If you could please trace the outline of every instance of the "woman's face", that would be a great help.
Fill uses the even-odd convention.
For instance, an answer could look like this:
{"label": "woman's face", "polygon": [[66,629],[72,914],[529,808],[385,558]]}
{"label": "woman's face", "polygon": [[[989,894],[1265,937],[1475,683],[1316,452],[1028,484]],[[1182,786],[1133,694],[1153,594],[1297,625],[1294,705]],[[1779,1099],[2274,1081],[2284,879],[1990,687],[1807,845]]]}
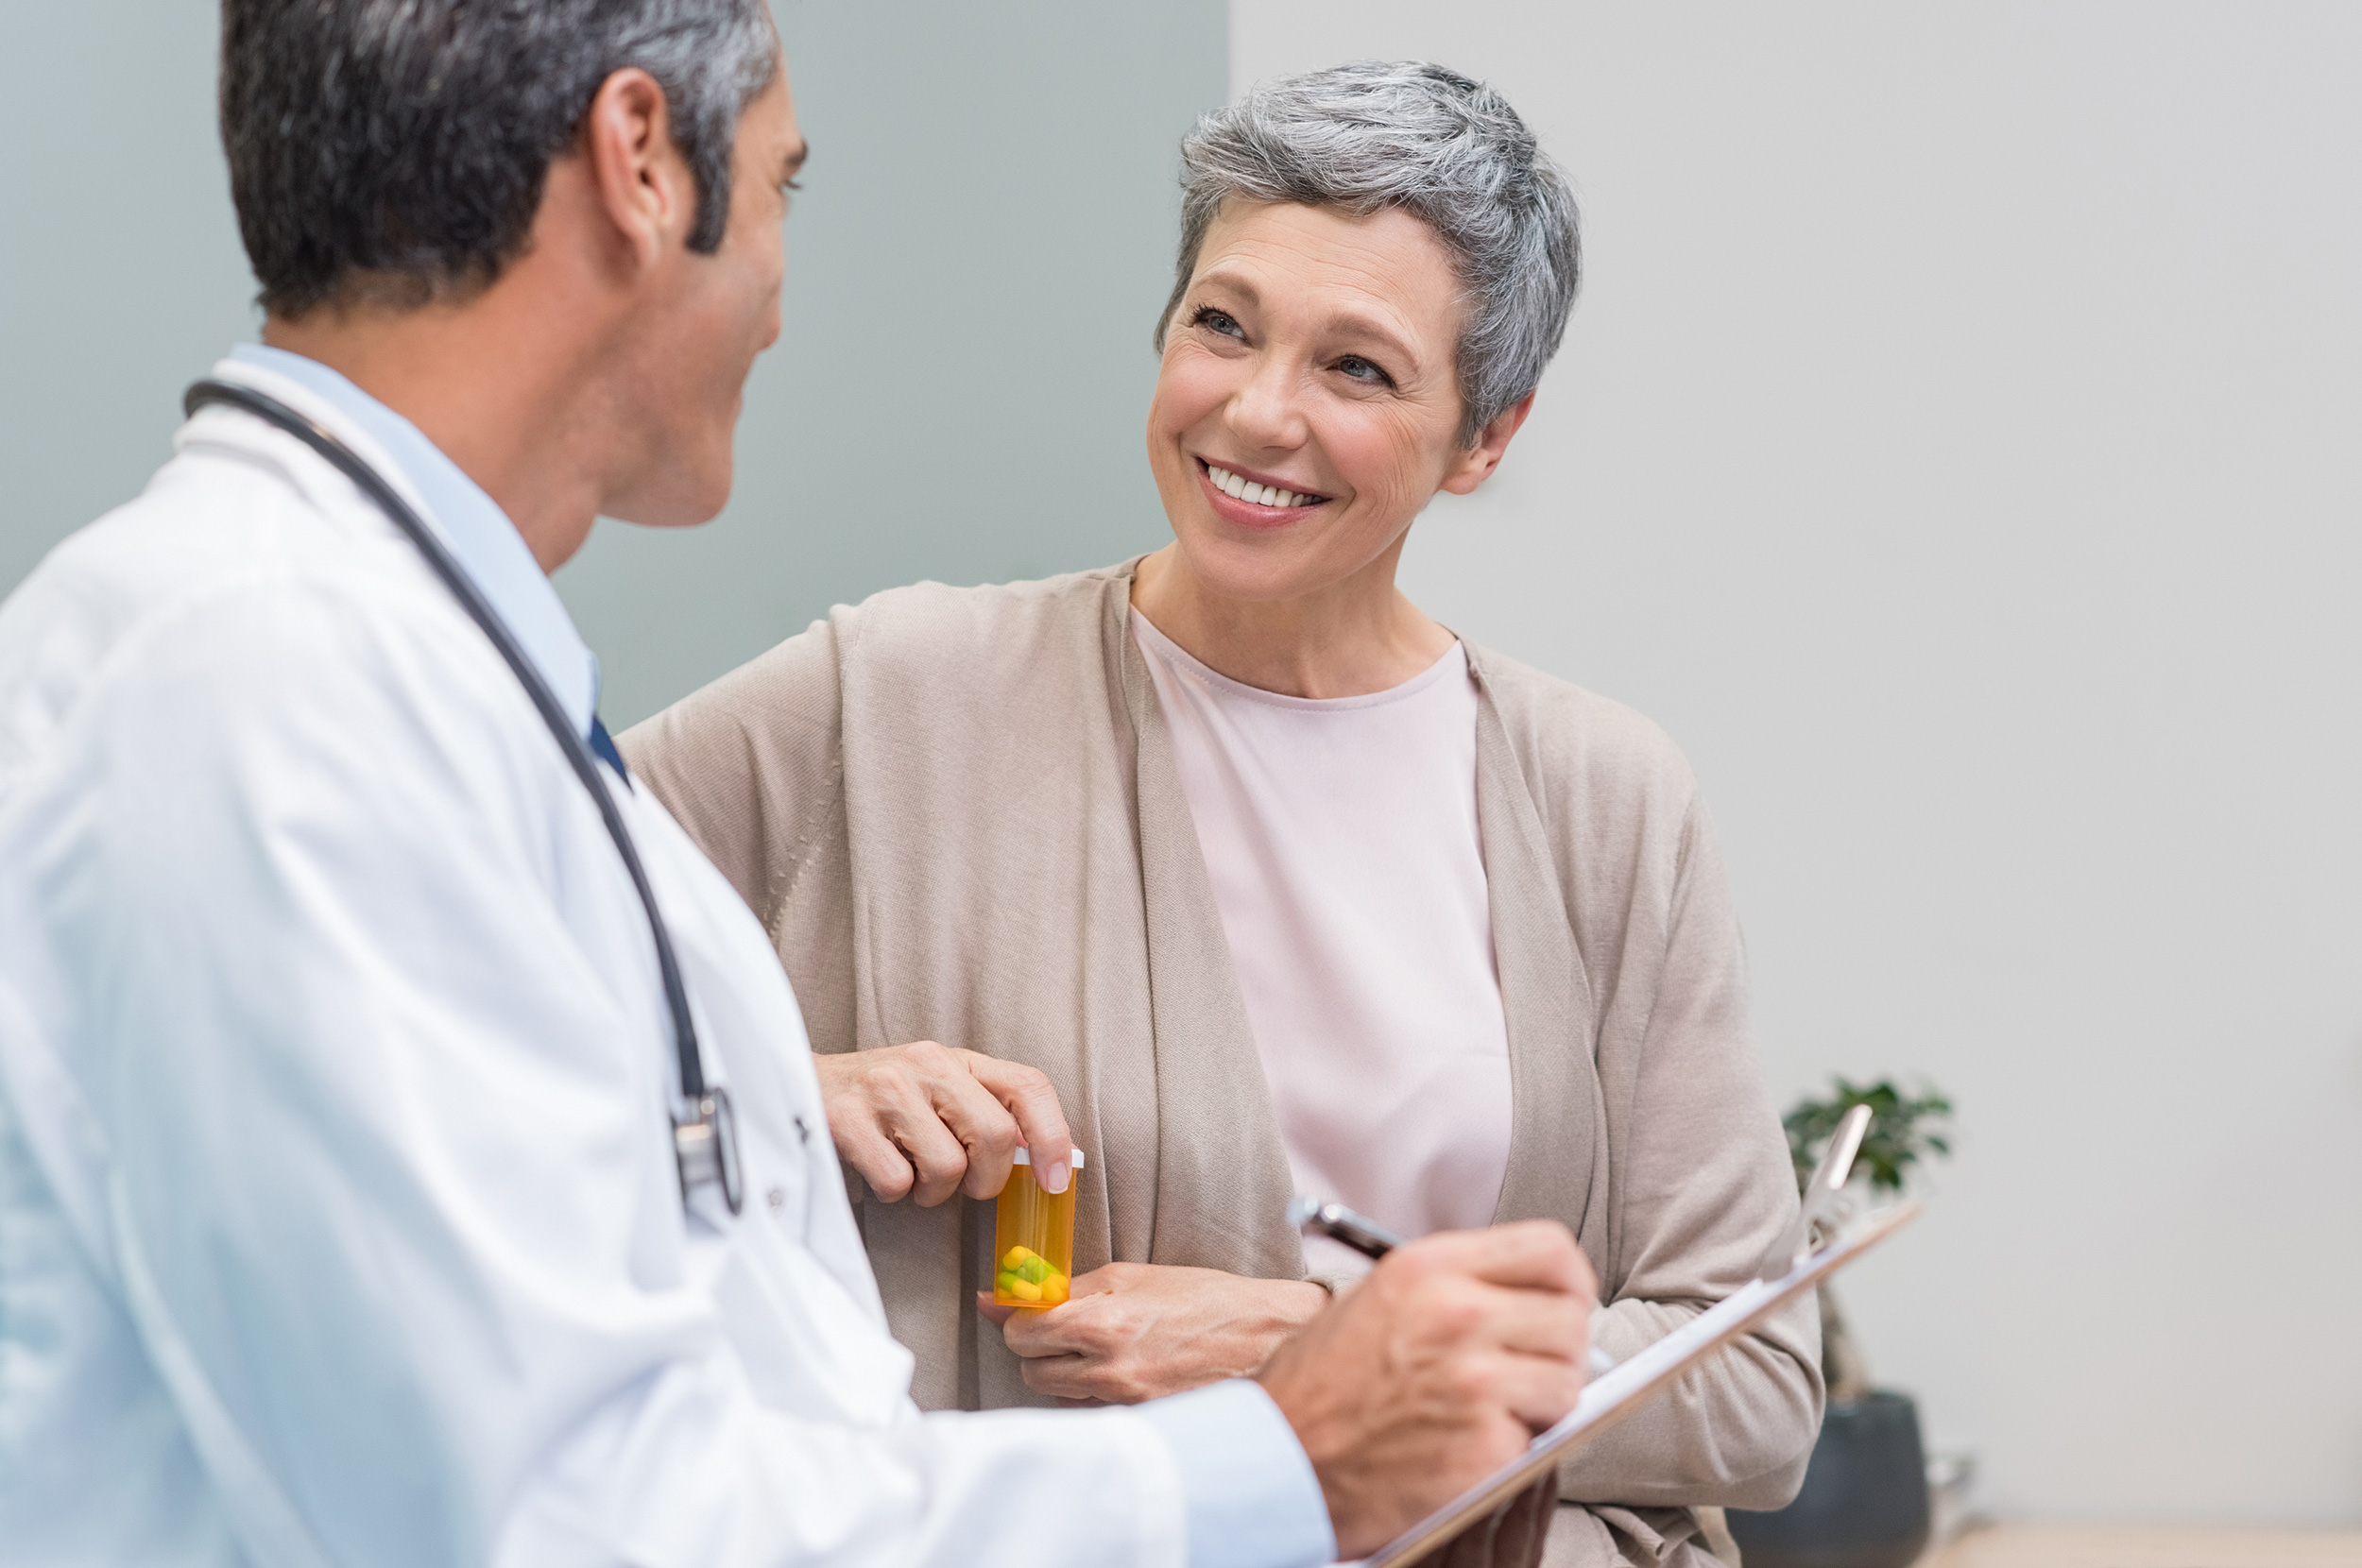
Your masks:
{"label": "woman's face", "polygon": [[1230,201],[1207,230],[1189,286],[1169,324],[1148,433],[1152,469],[1179,544],[1203,587],[1231,598],[1276,601],[1316,592],[1352,576],[1391,549],[1438,489],[1469,492],[1491,471],[1526,408],[1521,404],[1463,448],[1455,352],[1463,319],[1462,286],[1447,251],[1425,222],[1397,209],[1359,219],[1321,208]]}

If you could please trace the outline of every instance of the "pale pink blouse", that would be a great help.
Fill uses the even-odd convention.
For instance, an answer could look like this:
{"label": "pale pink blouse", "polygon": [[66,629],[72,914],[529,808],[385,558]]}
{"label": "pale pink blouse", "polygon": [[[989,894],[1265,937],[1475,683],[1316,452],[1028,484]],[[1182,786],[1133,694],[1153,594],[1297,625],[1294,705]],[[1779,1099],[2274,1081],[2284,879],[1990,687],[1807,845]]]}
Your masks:
{"label": "pale pink blouse", "polygon": [[[1221,675],[1181,650],[1135,609],[1131,622],[1151,671],[1298,1191],[1341,1202],[1408,1236],[1490,1223],[1502,1187],[1511,1125],[1510,1067],[1475,797],[1477,692],[1460,644],[1411,681],[1375,695],[1310,700],[1263,691]],[[1334,1241],[1308,1240],[1307,1262],[1313,1273],[1359,1272],[1367,1262]]]}

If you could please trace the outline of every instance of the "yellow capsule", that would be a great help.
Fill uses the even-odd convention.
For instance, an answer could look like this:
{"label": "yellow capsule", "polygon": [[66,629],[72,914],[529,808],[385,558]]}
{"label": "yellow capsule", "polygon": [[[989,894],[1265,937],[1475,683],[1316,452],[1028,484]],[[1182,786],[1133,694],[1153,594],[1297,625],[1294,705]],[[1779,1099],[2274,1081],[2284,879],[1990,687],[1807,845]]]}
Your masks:
{"label": "yellow capsule", "polygon": [[1042,1301],[1047,1304],[1061,1304],[1069,1299],[1070,1284],[1068,1276],[1053,1271],[1046,1277],[1037,1287]]}
{"label": "yellow capsule", "polygon": [[1037,1255],[1022,1244],[1012,1247],[1002,1258],[1000,1266],[1002,1270],[1016,1271],[1023,1262]]}
{"label": "yellow capsule", "polygon": [[1012,1278],[1007,1287],[1009,1293],[1023,1302],[1034,1303],[1042,1301],[1044,1287],[1022,1280]]}

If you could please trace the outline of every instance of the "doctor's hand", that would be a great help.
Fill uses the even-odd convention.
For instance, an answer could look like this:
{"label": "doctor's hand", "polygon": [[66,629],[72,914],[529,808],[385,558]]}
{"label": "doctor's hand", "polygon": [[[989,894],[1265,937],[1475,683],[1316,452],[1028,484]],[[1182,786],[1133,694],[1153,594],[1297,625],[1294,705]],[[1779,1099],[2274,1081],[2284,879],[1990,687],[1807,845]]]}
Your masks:
{"label": "doctor's hand", "polygon": [[1131,1404],[1258,1372],[1282,1341],[1326,1308],[1329,1293],[1314,1283],[1248,1277],[1200,1268],[1114,1263],[1074,1277],[1070,1301],[1053,1309],[1034,1312],[993,1304],[990,1292],[978,1292],[979,1310],[1003,1327],[1004,1341],[1024,1361],[1022,1372],[1029,1389],[1061,1397]]}
{"label": "doctor's hand", "polygon": [[1581,1390],[1596,1286],[1588,1264],[1564,1225],[1529,1221],[1475,1232],[1448,1233],[1409,1243],[1382,1259],[1365,1282],[1281,1346],[1258,1376],[1311,1459],[1329,1508],[1342,1559],[1361,1558],[1523,1451],[1532,1436],[1570,1411]]}
{"label": "doctor's hand", "polygon": [[1007,1182],[1018,1145],[1044,1153],[1036,1176],[1049,1191],[1064,1190],[1073,1142],[1053,1089],[1044,1073],[1029,1066],[925,1041],[887,1048],[813,1056],[837,1151],[881,1199],[892,1202],[913,1194],[920,1207],[939,1204],[959,1191],[980,1200],[996,1196]]}

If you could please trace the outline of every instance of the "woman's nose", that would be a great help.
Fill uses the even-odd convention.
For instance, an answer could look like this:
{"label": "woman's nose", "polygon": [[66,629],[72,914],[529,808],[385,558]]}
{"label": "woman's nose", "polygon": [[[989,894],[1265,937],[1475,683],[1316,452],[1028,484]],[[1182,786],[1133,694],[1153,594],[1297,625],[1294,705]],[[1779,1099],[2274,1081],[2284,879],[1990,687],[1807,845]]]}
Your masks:
{"label": "woman's nose", "polygon": [[1262,449],[1292,449],[1304,443],[1306,425],[1298,401],[1299,381],[1289,366],[1274,358],[1259,359],[1250,376],[1231,399],[1227,416],[1234,431],[1242,440]]}

